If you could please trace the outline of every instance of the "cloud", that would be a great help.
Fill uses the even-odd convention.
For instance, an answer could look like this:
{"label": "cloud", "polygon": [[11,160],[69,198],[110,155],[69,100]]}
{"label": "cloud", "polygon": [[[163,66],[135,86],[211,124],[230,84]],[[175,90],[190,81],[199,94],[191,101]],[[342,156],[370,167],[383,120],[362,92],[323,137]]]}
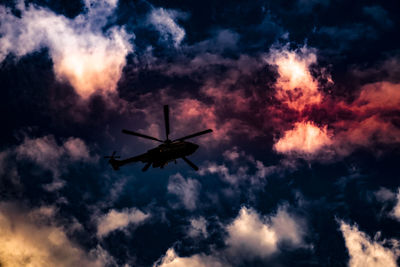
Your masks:
{"label": "cloud", "polygon": [[394,110],[399,109],[400,101],[400,84],[388,82],[383,81],[383,82],[370,83],[363,86],[362,87],[359,94],[357,98],[354,102],[352,106],[357,110],[368,112],[366,111],[374,112],[393,109]]}
{"label": "cloud", "polygon": [[397,200],[396,204],[393,209],[392,214],[393,217],[399,221],[400,221],[400,188],[399,188],[396,196],[396,200]]}
{"label": "cloud", "polygon": [[244,207],[239,210],[239,214],[233,222],[226,227],[228,234],[226,241],[225,241],[228,247],[227,249],[232,256],[247,259],[254,257],[264,258],[270,256],[275,253],[279,252],[278,244],[283,241],[287,241],[294,246],[301,246],[303,233],[302,226],[298,223],[297,219],[290,215],[284,207],[279,208],[276,214],[268,217],[260,216],[255,210]]}
{"label": "cloud", "polygon": [[400,143],[400,130],[396,123],[396,112],[398,112],[400,104],[400,85],[387,82],[376,82],[378,83],[367,84],[361,87],[359,94],[351,104],[339,103],[344,109],[352,113],[352,118],[347,120],[340,120],[331,124],[335,131],[334,142],[338,154],[349,155],[356,147],[368,147],[373,148],[374,144],[396,144]]}
{"label": "cloud", "polygon": [[102,237],[106,236],[111,232],[117,230],[122,230],[131,225],[139,225],[148,219],[151,215],[143,212],[134,208],[129,209],[125,209],[121,211],[117,211],[112,208],[106,215],[100,216],[97,220],[97,236]]}
{"label": "cloud", "polygon": [[317,63],[316,50],[305,47],[295,50],[288,50],[287,46],[279,48],[272,48],[266,58],[267,62],[276,66],[279,76],[274,86],[276,99],[287,106],[292,115],[282,115],[288,114],[288,110],[284,110],[280,105],[269,107],[274,117],[281,117],[279,122],[276,118],[273,125],[281,134],[273,146],[275,151],[288,156],[321,161],[336,160],[350,154],[355,150],[362,147],[372,149],[378,144],[400,144],[400,130],[395,113],[399,111],[400,103],[400,88],[398,83],[383,81],[365,84],[354,94],[352,101],[346,102],[320,89],[324,86],[318,82],[321,78],[326,80],[330,85],[334,83],[324,69],[320,69],[316,79],[311,74],[311,68]]}
{"label": "cloud", "polygon": [[299,9],[300,10],[296,10],[299,11],[303,13],[309,13],[313,11],[314,6],[321,6],[328,7],[330,4],[330,0],[297,0],[297,5]]}
{"label": "cloud", "polygon": [[188,236],[192,238],[202,237],[206,238],[208,237],[207,226],[207,222],[205,218],[200,216],[201,217],[190,219],[190,225],[188,229]]}
{"label": "cloud", "polygon": [[52,134],[37,138],[32,138],[25,136],[24,141],[12,151],[6,152],[7,156],[12,156],[15,154],[17,161],[26,160],[33,162],[38,166],[44,170],[50,171],[53,176],[53,181],[50,183],[42,186],[48,191],[57,191],[65,186],[65,181],[60,178],[67,168],[67,166],[73,163],[78,162],[92,163],[98,161],[98,156],[91,154],[89,148],[83,140],[79,138],[71,137],[67,139],[59,145],[54,136]]}
{"label": "cloud", "polygon": [[[350,257],[349,266],[352,267],[373,266],[376,267],[393,267],[398,266],[396,262],[400,252],[397,247],[388,248],[383,245],[389,242],[385,241],[381,241],[373,240],[363,232],[358,229],[357,225],[352,226],[340,220],[340,229],[342,233],[345,240],[345,244],[348,251]],[[395,240],[390,240],[395,244],[396,244]]]}
{"label": "cloud", "polygon": [[197,206],[197,202],[201,185],[197,180],[191,178],[185,179],[182,175],[178,173],[169,177],[168,187],[167,188],[169,193],[177,196],[180,200],[185,208],[189,210],[195,210]]}
{"label": "cloud", "polygon": [[87,12],[72,19],[57,14],[45,8],[30,4],[26,5],[22,0],[17,6],[21,14],[20,18],[13,15],[9,9],[0,5],[0,63],[10,53],[20,57],[43,48],[48,48],[49,54],[53,62],[53,66],[56,77],[59,81],[68,81],[82,98],[86,98],[97,92],[114,92],[125,63],[125,56],[134,49],[128,40],[132,38],[122,27],[112,26],[104,33],[102,29],[107,24],[107,19],[114,11],[117,5],[117,1],[111,0],[94,1],[86,0],[85,5]]}
{"label": "cloud", "polygon": [[263,257],[268,256],[274,253],[278,250],[277,245],[278,241],[278,237],[275,231],[266,223],[260,219],[259,215],[253,210],[245,208],[242,208],[239,213],[238,217],[227,227],[228,235],[229,235],[225,243],[233,250],[233,254],[243,257],[248,256],[258,256]]}
{"label": "cloud", "polygon": [[317,30],[317,34],[323,37],[328,37],[333,43],[334,41],[334,46],[332,47],[332,52],[336,53],[351,49],[351,43],[356,41],[363,40],[373,40],[378,38],[378,32],[371,26],[360,23],[353,23],[355,24],[344,25],[339,27],[335,26],[323,26]]}
{"label": "cloud", "polygon": [[311,65],[316,64],[317,58],[315,49],[309,48],[305,46],[297,50],[290,51],[287,46],[280,48],[271,48],[269,53],[265,59],[269,64],[276,66],[279,76],[275,85],[276,91],[275,97],[283,103],[287,104],[289,108],[300,111],[305,108],[306,105],[319,104],[322,100],[322,95],[318,89],[318,81],[311,75],[310,68]]}
{"label": "cloud", "polygon": [[396,199],[396,194],[394,193],[390,190],[386,188],[382,187],[378,190],[379,191],[374,192],[374,194],[378,201],[383,202],[384,202]]}
{"label": "cloud", "polygon": [[58,146],[53,135],[50,135],[39,138],[25,138],[23,143],[16,148],[17,159],[28,159],[34,162],[45,169],[52,171],[55,176],[59,176],[59,172],[58,168],[59,160],[64,153],[63,147]]}
{"label": "cloud", "polygon": [[48,135],[43,137],[35,138],[25,137],[24,142],[15,148],[17,159],[27,159],[33,161],[44,169],[52,171],[53,175],[57,177],[60,176],[61,166],[67,162],[82,161],[86,162],[97,161],[98,157],[96,156],[91,156],[88,148],[84,141],[78,138],[71,137],[66,140],[59,146],[53,135]]}
{"label": "cloud", "polygon": [[242,151],[239,151],[237,147],[232,148],[232,149],[224,151],[223,155],[227,162],[220,164],[213,162],[208,162],[200,168],[198,174],[201,176],[216,174],[223,181],[231,185],[236,186],[243,184],[249,183],[252,185],[257,185],[257,187],[261,187],[265,182],[265,178],[279,170],[276,166],[266,166],[260,161]]}
{"label": "cloud", "polygon": [[280,206],[276,213],[268,216],[261,216],[258,212],[251,208],[243,207],[239,210],[238,216],[230,223],[224,226],[227,235],[224,241],[226,246],[223,250],[211,249],[211,254],[207,255],[202,253],[193,255],[189,257],[180,257],[173,248],[168,249],[165,255],[154,264],[154,266],[219,266],[235,266],[242,262],[255,259],[260,259],[267,262],[269,257],[280,252],[279,246],[283,241],[292,248],[304,247],[303,235],[305,234],[304,229],[304,222],[287,211],[287,206]]}
{"label": "cloud", "polygon": [[[277,152],[285,154],[291,154],[300,155],[304,158],[313,157],[321,151],[329,147],[333,142],[329,133],[326,126],[324,127],[320,127],[308,121],[309,122],[299,122],[295,123],[294,128],[290,130],[284,132],[284,135],[274,144],[274,148]],[[324,152],[326,153],[326,149]]]}
{"label": "cloud", "polygon": [[394,192],[386,188],[382,187],[377,191],[374,194],[376,198],[379,202],[385,203],[389,203],[390,205],[394,204],[393,208],[388,215],[398,221],[400,221],[400,188],[398,188],[397,193]]}
{"label": "cloud", "polygon": [[188,257],[179,257],[173,248],[170,248],[162,258],[153,265],[153,267],[185,267],[189,266],[198,267],[206,267],[211,266],[216,267],[231,266],[221,261],[219,258],[212,256],[208,256],[204,254],[196,254],[192,256]]}
{"label": "cloud", "polygon": [[66,154],[67,154],[74,160],[79,160],[88,161],[91,159],[88,148],[87,147],[83,140],[82,140],[78,138],[70,138],[63,144]]}
{"label": "cloud", "polygon": [[367,15],[371,17],[380,25],[384,28],[389,28],[393,27],[393,23],[389,16],[388,12],[385,9],[378,5],[373,5],[375,6],[369,6],[363,7],[363,12]]}
{"label": "cloud", "polygon": [[111,264],[115,264],[114,259],[104,250],[99,246],[87,252],[76,243],[69,239],[65,228],[56,224],[54,218],[54,209],[50,207],[41,207],[37,209],[30,210],[9,202],[0,202],[0,241],[2,245],[0,247],[0,262],[2,266],[83,266],[107,266]]}
{"label": "cloud", "polygon": [[148,16],[148,22],[154,26],[161,35],[162,40],[167,41],[171,41],[175,47],[179,47],[181,43],[185,36],[185,30],[174,21],[179,18],[185,18],[186,16],[184,13],[173,10],[170,10],[162,8],[154,8]]}

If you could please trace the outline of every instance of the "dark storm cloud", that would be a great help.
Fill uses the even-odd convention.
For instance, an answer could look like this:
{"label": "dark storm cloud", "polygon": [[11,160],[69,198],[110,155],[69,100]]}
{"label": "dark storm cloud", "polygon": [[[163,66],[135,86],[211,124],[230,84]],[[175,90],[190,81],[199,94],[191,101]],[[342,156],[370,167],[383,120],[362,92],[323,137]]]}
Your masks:
{"label": "dark storm cloud", "polygon": [[[20,2],[1,7],[1,111],[6,122],[1,133],[0,172],[1,197],[0,214],[2,236],[14,241],[1,248],[0,264],[28,259],[33,263],[47,261],[54,265],[69,266],[81,261],[88,266],[149,266],[154,265],[245,266],[297,266],[357,265],[363,260],[394,266],[398,257],[398,215],[399,103],[398,10],[398,3],[299,0],[295,1],[218,2],[156,1],[89,1],[73,4],[48,3],[44,1]],[[163,103],[171,106],[171,136],[178,137],[211,127],[215,132],[192,141],[202,146],[191,158],[202,169],[196,174],[180,160],[160,171],[154,168],[143,174],[138,163],[115,172],[99,156],[116,150],[124,157],[140,154],[155,144],[123,135],[119,131],[125,128],[164,138],[162,111]],[[24,248],[26,258],[14,257],[12,245]],[[28,233],[32,233],[22,246],[21,237]],[[45,252],[38,256],[37,248]]]}
{"label": "dark storm cloud", "polygon": [[389,28],[393,27],[393,23],[389,16],[388,12],[385,9],[378,5],[374,6],[367,6],[363,8],[363,12],[367,15],[371,16],[376,22],[384,28]]}

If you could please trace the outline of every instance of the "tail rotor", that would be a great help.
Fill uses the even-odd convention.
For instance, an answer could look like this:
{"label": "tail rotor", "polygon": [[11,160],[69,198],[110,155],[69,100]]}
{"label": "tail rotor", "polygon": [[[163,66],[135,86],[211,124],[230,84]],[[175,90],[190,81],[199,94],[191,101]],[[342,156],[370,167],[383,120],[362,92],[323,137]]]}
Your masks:
{"label": "tail rotor", "polygon": [[105,159],[109,159],[108,161],[113,168],[115,170],[119,170],[119,168],[118,161],[116,159],[120,158],[120,156],[116,156],[116,151],[112,151],[114,152],[109,156],[104,156]]}

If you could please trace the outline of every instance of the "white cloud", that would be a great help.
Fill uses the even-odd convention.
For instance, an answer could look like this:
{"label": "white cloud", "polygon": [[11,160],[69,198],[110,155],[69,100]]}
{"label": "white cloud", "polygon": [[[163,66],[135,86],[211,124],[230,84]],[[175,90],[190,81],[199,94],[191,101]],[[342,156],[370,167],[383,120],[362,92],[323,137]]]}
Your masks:
{"label": "white cloud", "polygon": [[[215,174],[219,176],[221,180],[235,186],[247,181],[254,185],[260,186],[264,184],[265,178],[278,170],[276,166],[266,166],[260,161],[242,151],[240,151],[235,147],[230,150],[226,150],[223,154],[224,158],[229,162],[220,164],[213,162],[209,162],[205,165],[200,168],[198,174],[202,176],[209,174]],[[257,170],[253,173],[251,173],[253,169]]]}
{"label": "white cloud", "polygon": [[377,191],[374,194],[377,200],[384,203],[386,202],[391,203],[389,204],[396,203],[395,204],[392,210],[389,214],[389,216],[399,221],[400,221],[400,187],[397,191],[397,194],[386,188],[382,187]]}
{"label": "white cloud", "polygon": [[157,29],[161,36],[161,37],[165,42],[171,39],[175,47],[178,47],[184,38],[185,37],[185,33],[184,29],[177,24],[175,20],[180,17],[184,17],[184,14],[173,10],[169,10],[162,8],[154,8],[148,17],[148,21]]}
{"label": "white cloud", "polygon": [[392,214],[393,217],[399,221],[400,221],[400,188],[399,188],[396,196],[396,200],[397,200],[396,204],[393,209]]}
{"label": "white cloud", "polygon": [[129,225],[140,225],[150,217],[150,213],[146,213],[134,208],[129,209],[125,209],[121,211],[117,211],[113,209],[106,214],[101,216],[97,219],[98,227],[97,234],[99,237],[103,237],[107,235],[111,232],[117,230],[121,230],[125,229]]}
{"label": "white cloud", "polygon": [[238,216],[227,228],[227,230],[229,235],[226,241],[226,243],[235,256],[246,257],[244,255],[265,257],[277,252],[278,248],[277,249],[278,238],[277,234],[272,227],[261,218],[259,216],[254,210],[243,207],[240,211]]}
{"label": "white cloud", "polygon": [[63,147],[59,147],[55,140],[54,136],[50,135],[39,138],[31,138],[27,137],[25,138],[23,143],[16,148],[17,159],[29,159],[41,166],[45,169],[50,170],[58,177],[58,162],[60,158],[64,152],[62,148]]}
{"label": "white cloud", "polygon": [[379,191],[374,192],[374,194],[378,201],[383,202],[384,202],[396,199],[396,194],[394,193],[390,190],[386,188],[382,187],[378,190]]}
{"label": "white cloud", "polygon": [[188,236],[193,237],[191,238],[202,237],[206,238],[208,237],[207,226],[207,222],[205,218],[200,216],[201,217],[190,219],[190,225],[188,231]]}
{"label": "white cloud", "polygon": [[197,180],[191,178],[185,179],[182,175],[178,173],[169,177],[168,187],[167,188],[169,193],[174,194],[179,198],[186,209],[191,210],[196,209],[197,205],[197,201],[199,194],[199,192],[201,185]]}
{"label": "white cloud", "polygon": [[203,254],[196,254],[189,257],[179,257],[173,248],[170,248],[162,258],[153,265],[153,267],[189,267],[187,266],[196,267],[207,267],[211,266],[214,267],[231,266],[222,261],[218,258],[214,256],[210,256]]}
{"label": "white cloud", "polygon": [[108,18],[115,10],[118,1],[112,0],[105,0],[97,1],[85,0],[87,12],[79,15],[73,19],[66,18],[65,16],[56,14],[48,9],[30,4],[26,6],[24,1],[19,1],[17,7],[21,13],[21,18],[14,16],[8,8],[0,5],[0,63],[10,53],[19,57],[47,47],[54,64],[54,69],[57,79],[61,81],[66,80],[73,86],[78,94],[85,98],[96,92],[113,92],[121,75],[125,62],[126,55],[133,50],[129,40],[132,36],[126,33],[124,29],[118,26],[112,26],[104,33],[102,29]]}
{"label": "white cloud", "polygon": [[195,254],[189,257],[182,257],[178,256],[173,248],[170,248],[163,257],[153,265],[158,266],[167,267],[172,266],[176,267],[187,266],[229,266],[236,265],[241,262],[257,258],[263,260],[267,260],[269,256],[280,252],[279,245],[281,242],[285,242],[292,247],[304,247],[303,236],[305,233],[302,220],[291,215],[287,210],[287,206],[280,206],[276,213],[268,216],[262,216],[253,209],[244,207],[241,208],[237,217],[229,224],[224,227],[228,235],[225,240],[226,248],[218,250],[211,249],[211,255],[199,254]]}
{"label": "white cloud", "polygon": [[42,207],[33,210],[29,210],[12,203],[0,202],[0,259],[1,265],[6,267],[10,266],[66,266],[87,266],[91,267],[102,266],[108,266],[115,263],[112,257],[105,251],[100,246],[88,252],[69,239],[65,228],[56,224],[54,218],[55,211],[53,207]]}
{"label": "white cloud", "polygon": [[[340,220],[340,229],[342,233],[345,240],[345,244],[349,253],[350,258],[349,265],[351,267],[393,267],[398,266],[396,262],[400,252],[396,247],[390,248],[382,246],[389,242],[385,241],[380,242],[372,239],[363,232],[358,229],[357,225],[352,226]],[[393,239],[391,243],[395,242]]]}
{"label": "white cloud", "polygon": [[65,182],[59,178],[65,166],[72,162],[80,161],[87,162],[94,162],[98,160],[98,156],[91,156],[88,148],[84,141],[78,138],[71,137],[66,140],[60,145],[59,145],[52,134],[37,138],[33,138],[25,137],[24,142],[15,148],[15,152],[18,160],[27,159],[35,163],[45,170],[51,171],[54,177],[53,182],[43,187],[49,191],[53,191],[58,190],[64,186]]}
{"label": "white cloud", "polygon": [[229,252],[236,257],[246,258],[255,257],[265,258],[275,253],[279,252],[278,244],[283,241],[287,241],[294,246],[302,246],[302,237],[304,233],[300,222],[288,213],[285,207],[280,207],[275,215],[267,217],[260,216],[256,211],[250,208],[242,207],[237,218],[229,225],[227,227],[228,237],[226,241]]}

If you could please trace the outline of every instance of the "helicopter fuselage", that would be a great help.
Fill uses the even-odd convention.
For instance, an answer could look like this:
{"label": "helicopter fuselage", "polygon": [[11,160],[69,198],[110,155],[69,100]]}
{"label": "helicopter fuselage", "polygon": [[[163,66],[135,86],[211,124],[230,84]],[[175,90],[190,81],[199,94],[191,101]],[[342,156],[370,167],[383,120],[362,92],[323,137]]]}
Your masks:
{"label": "helicopter fuselage", "polygon": [[147,154],[148,158],[145,162],[152,162],[152,166],[155,168],[157,167],[161,167],[165,166],[168,162],[175,161],[176,159],[188,156],[192,154],[197,150],[199,146],[193,143],[184,141],[176,141],[174,142],[162,144],[153,149],[148,150],[146,154]]}

